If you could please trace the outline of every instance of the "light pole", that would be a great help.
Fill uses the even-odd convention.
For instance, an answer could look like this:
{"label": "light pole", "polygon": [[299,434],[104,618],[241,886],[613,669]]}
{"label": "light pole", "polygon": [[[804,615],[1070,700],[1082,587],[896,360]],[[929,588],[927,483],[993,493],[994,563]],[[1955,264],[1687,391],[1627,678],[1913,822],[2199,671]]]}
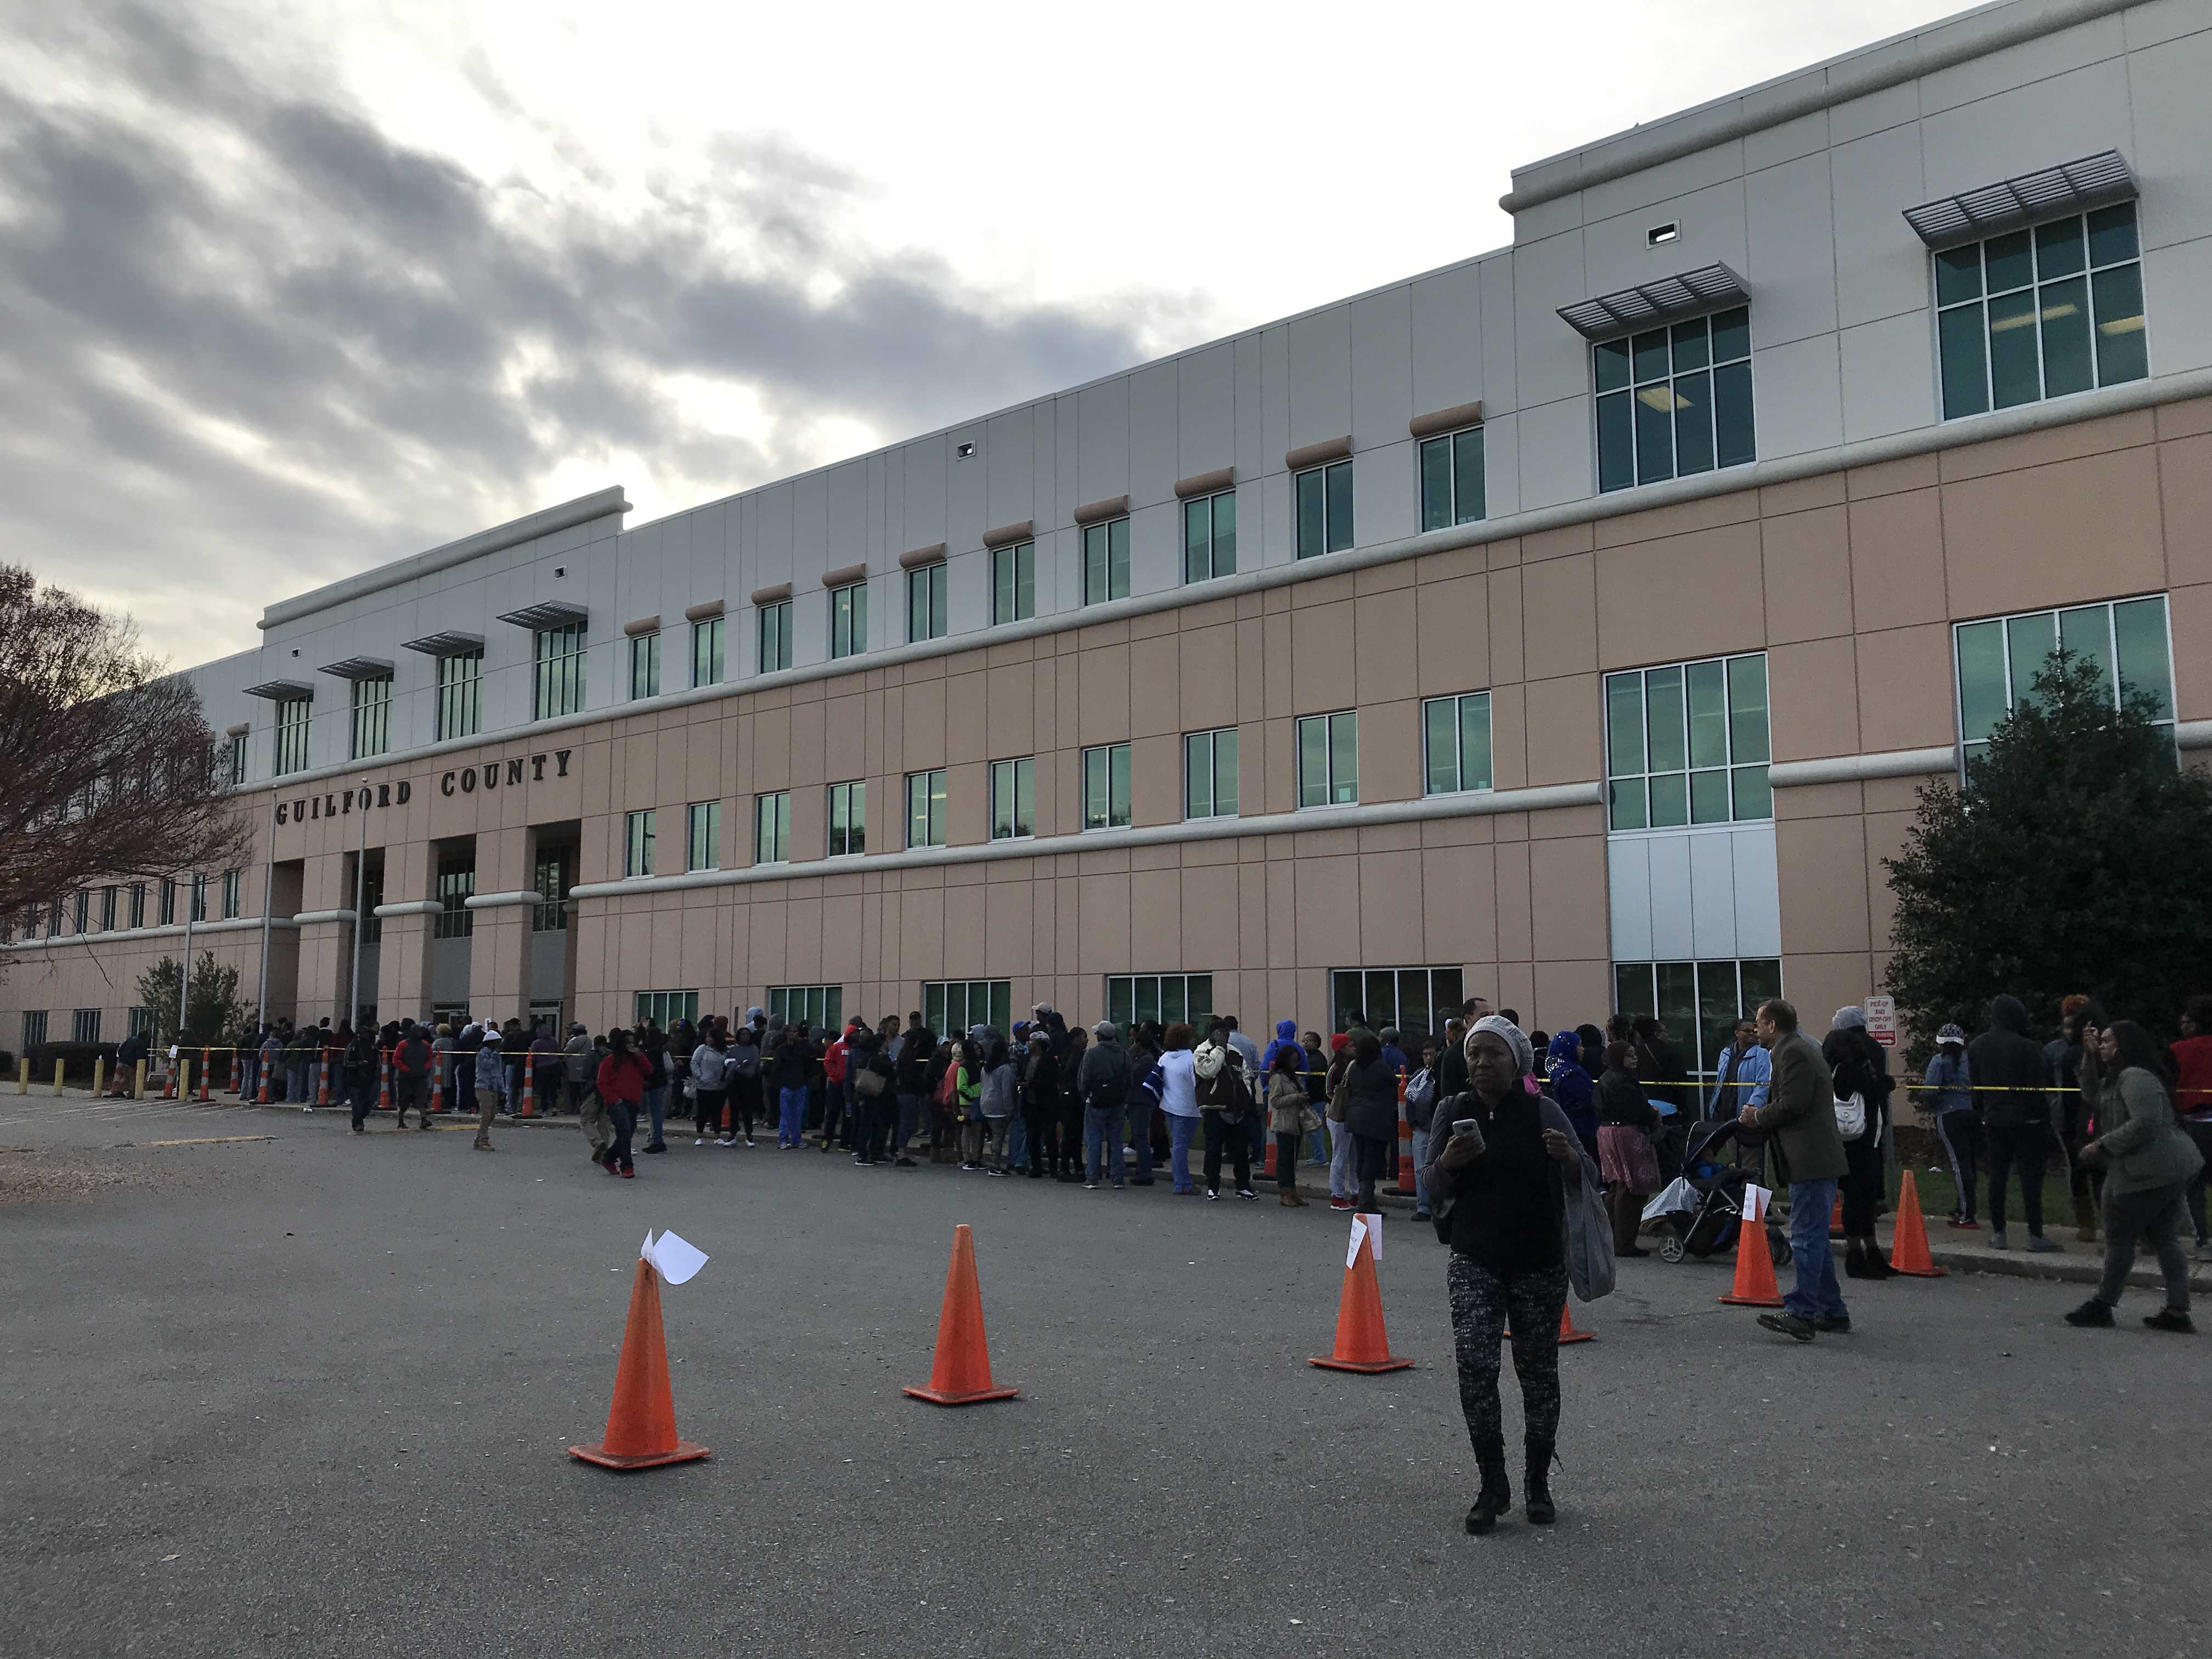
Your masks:
{"label": "light pole", "polygon": [[185,916],[184,927],[183,954],[176,1039],[180,1048],[185,1037],[190,982],[191,975],[191,939],[198,880],[195,873],[187,872],[184,877]]}
{"label": "light pole", "polygon": [[366,842],[368,790],[365,785],[356,793],[362,809],[359,814],[361,826],[356,859],[356,880],[354,913],[349,1025],[358,1029],[360,1001],[359,990],[363,924],[362,907],[365,901]]}

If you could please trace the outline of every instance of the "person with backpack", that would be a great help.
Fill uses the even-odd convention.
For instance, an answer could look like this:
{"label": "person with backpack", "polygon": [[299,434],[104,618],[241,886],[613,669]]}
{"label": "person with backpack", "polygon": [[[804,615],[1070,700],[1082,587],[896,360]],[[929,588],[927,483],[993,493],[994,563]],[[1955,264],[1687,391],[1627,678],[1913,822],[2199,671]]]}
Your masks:
{"label": "person with backpack", "polygon": [[1275,1045],[1265,1101],[1268,1127],[1274,1139],[1279,1205],[1287,1207],[1304,1207],[1306,1202],[1297,1191],[1297,1154],[1305,1136],[1320,1117],[1311,1106],[1303,1074],[1305,1056],[1300,1045],[1294,1041]]}
{"label": "person with backpack", "polygon": [[1124,1124],[1129,1099],[1133,1066],[1131,1056],[1121,1046],[1114,1023],[1102,1019],[1093,1029],[1094,1041],[1078,1062],[1072,1091],[1081,1103],[1084,1125],[1084,1176],[1086,1190],[1097,1190],[1104,1175],[1116,1191],[1125,1188]]}
{"label": "person with backpack", "polygon": [[885,1021],[890,1035],[880,1034],[863,1022],[856,1023],[848,1040],[848,1082],[857,1122],[854,1162],[863,1167],[873,1167],[882,1161],[886,1124],[896,1106],[896,1066],[889,1053],[889,1044],[896,1036],[895,1023]]}
{"label": "person with backpack", "polygon": [[1502,1343],[1508,1328],[1524,1415],[1524,1514],[1532,1525],[1551,1525],[1557,1512],[1548,1486],[1562,1410],[1557,1348],[1570,1278],[1565,1243],[1565,1206],[1596,1183],[1599,1176],[1565,1115],[1550,1097],[1523,1085],[1535,1059],[1528,1038],[1501,1015],[1475,1019],[1463,1047],[1469,1088],[1437,1108],[1453,1121],[1450,1134],[1432,1136],[1424,1177],[1443,1219],[1436,1224],[1450,1249],[1447,1276],[1462,1405],[1482,1484],[1463,1523],[1468,1534],[1486,1534],[1511,1504],[1498,1387]]}
{"label": "person with backpack", "polygon": [[1217,1021],[1209,1027],[1206,1038],[1193,1053],[1196,1097],[1206,1131],[1205,1170],[1207,1200],[1218,1200],[1222,1163],[1225,1152],[1233,1158],[1237,1196],[1249,1200],[1257,1198],[1250,1182],[1249,1130],[1246,1120],[1254,1104],[1253,1091],[1245,1079],[1243,1062],[1224,1023]]}

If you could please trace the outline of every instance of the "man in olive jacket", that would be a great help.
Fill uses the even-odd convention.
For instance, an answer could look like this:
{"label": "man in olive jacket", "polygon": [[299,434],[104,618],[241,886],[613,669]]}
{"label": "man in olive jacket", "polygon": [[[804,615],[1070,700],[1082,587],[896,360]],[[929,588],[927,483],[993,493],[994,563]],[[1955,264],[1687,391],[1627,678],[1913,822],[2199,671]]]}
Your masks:
{"label": "man in olive jacket", "polygon": [[1778,1180],[1787,1183],[1790,1200],[1790,1233],[1796,1279],[1781,1313],[1760,1315],[1759,1324],[1801,1341],[1812,1341],[1816,1332],[1846,1333],[1851,1326],[1835,1272],[1829,1239],[1829,1221],[1846,1158],[1837,1125],[1832,1073],[1819,1047],[1800,1032],[1795,1006],[1778,999],[1762,1003],[1755,1016],[1759,1041],[1770,1050],[1771,1081],[1765,1105],[1743,1109],[1738,1121],[1765,1133]]}

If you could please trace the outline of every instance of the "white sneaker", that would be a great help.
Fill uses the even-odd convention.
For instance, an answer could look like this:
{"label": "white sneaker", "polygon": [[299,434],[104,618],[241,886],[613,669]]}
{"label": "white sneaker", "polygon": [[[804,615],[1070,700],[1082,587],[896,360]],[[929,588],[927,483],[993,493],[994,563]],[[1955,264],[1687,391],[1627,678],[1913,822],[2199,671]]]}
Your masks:
{"label": "white sneaker", "polygon": [[705,1137],[702,1136],[695,1139],[695,1146],[703,1146],[706,1143]]}
{"label": "white sneaker", "polygon": [[719,1139],[716,1144],[720,1146],[729,1147],[736,1144],[733,1139],[727,1137],[723,1137]]}

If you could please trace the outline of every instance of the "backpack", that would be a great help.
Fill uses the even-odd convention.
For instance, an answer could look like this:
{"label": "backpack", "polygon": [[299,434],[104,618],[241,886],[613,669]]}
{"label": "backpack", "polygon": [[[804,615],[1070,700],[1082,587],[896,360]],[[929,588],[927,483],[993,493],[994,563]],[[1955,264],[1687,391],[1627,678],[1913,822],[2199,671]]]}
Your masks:
{"label": "backpack", "polygon": [[1127,1102],[1129,1063],[1126,1053],[1115,1050],[1117,1063],[1109,1070],[1102,1067],[1084,1094],[1084,1104],[1087,1109],[1109,1109],[1122,1106]]}

